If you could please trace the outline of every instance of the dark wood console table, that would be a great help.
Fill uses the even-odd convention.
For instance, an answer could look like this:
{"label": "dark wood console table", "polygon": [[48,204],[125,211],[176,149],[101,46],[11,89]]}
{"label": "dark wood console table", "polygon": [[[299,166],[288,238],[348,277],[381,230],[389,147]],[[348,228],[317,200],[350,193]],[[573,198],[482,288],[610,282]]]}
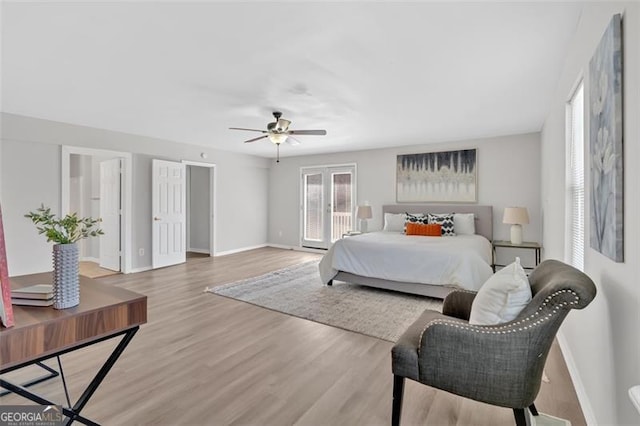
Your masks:
{"label": "dark wood console table", "polygon": [[[69,419],[67,424],[76,421],[86,424],[97,424],[79,414],[140,327],[147,321],[147,297],[124,289],[104,284],[92,279],[80,277],[80,304],[75,307],[57,311],[51,307],[13,306],[15,326],[10,328],[0,327],[0,386],[39,404],[46,405],[59,405],[30,391],[24,386],[12,383],[1,377],[2,374],[107,340],[119,336],[123,336],[119,343],[73,407],[63,408],[64,415]],[[15,289],[38,283],[52,282],[51,274],[45,273],[10,278],[11,286]]]}

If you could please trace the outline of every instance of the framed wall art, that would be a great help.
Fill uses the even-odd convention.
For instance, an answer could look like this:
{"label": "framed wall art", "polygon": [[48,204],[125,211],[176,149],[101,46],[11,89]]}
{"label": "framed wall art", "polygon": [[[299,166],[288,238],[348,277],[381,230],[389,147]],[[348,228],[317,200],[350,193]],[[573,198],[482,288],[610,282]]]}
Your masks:
{"label": "framed wall art", "polygon": [[622,84],[622,49],[621,16],[618,14],[613,16],[589,64],[589,112],[590,170],[591,174],[590,195],[590,247],[617,262],[623,262],[624,235],[623,230],[623,169]]}
{"label": "framed wall art", "polygon": [[397,185],[396,196],[397,202],[459,202],[464,203],[477,202],[477,149],[467,149],[463,150],[397,155]]}

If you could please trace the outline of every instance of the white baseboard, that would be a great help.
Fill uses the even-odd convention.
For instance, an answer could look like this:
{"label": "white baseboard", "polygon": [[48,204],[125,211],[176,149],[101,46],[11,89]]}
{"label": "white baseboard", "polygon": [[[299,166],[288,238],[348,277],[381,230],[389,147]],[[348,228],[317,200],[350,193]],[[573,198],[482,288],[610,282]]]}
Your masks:
{"label": "white baseboard", "polygon": [[80,261],[86,261],[95,263],[99,264],[100,263],[100,259],[99,258],[91,257],[82,257],[81,256]]}
{"label": "white baseboard", "polygon": [[584,415],[587,425],[593,426],[597,426],[596,418],[594,414],[593,409],[583,384],[568,343],[564,335],[560,329],[556,336],[564,359],[574,386],[580,405]]}
{"label": "white baseboard", "polygon": [[254,246],[246,247],[224,251],[218,252],[215,253],[214,256],[223,256],[242,252],[255,249],[262,248],[267,246],[267,244],[262,244]]}
{"label": "white baseboard", "polygon": [[125,272],[126,274],[143,272],[148,271],[153,269],[152,266],[144,266],[146,267],[133,268],[126,272]]}
{"label": "white baseboard", "polygon": [[267,246],[281,249],[298,251],[314,253],[324,254],[328,251],[327,250],[321,249],[310,248],[298,246],[290,246],[278,244],[270,243],[268,243]]}
{"label": "white baseboard", "polygon": [[191,252],[205,254],[210,254],[210,250],[206,249],[205,249],[190,248],[186,251]]}

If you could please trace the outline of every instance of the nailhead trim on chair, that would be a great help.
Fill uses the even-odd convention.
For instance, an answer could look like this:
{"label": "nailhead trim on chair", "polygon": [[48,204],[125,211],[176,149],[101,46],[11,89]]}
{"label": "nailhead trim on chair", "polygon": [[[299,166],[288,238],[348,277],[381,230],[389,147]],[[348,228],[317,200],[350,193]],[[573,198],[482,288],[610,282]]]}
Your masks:
{"label": "nailhead trim on chair", "polygon": [[[473,331],[482,334],[508,334],[526,330],[539,325],[549,319],[562,308],[569,305],[577,305],[580,299],[574,291],[567,289],[563,289],[555,292],[547,297],[537,311],[532,314],[528,317],[520,320],[516,322],[501,326],[481,326],[444,319],[439,319],[429,322],[420,334],[418,349],[419,354],[421,349],[423,336],[427,329],[432,326],[438,324],[451,325],[456,328]],[[519,325],[532,320],[539,315],[543,308],[555,297],[563,293],[571,293],[576,299],[571,302],[563,302],[555,306],[552,312],[543,317],[536,320],[532,324],[515,328]],[[491,327],[489,330],[487,327]]]}
{"label": "nailhead trim on chair", "polygon": [[477,294],[477,291],[475,291],[464,289],[455,289],[457,290],[453,290],[451,293],[459,292],[462,293],[466,293]]}

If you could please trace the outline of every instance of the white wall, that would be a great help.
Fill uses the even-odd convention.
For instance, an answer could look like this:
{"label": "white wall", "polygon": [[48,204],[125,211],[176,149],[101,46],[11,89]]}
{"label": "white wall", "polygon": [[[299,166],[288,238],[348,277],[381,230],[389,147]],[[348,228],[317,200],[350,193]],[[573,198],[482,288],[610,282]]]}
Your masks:
{"label": "white wall", "polygon": [[[627,396],[628,387],[640,383],[640,311],[639,307],[640,285],[638,278],[640,274],[638,240],[640,236],[640,223],[637,219],[640,214],[640,172],[636,164],[640,156],[640,129],[637,122],[640,112],[640,11],[638,3],[586,3],[567,57],[556,95],[543,129],[541,138],[542,184],[542,200],[544,215],[543,235],[546,258],[564,259],[565,237],[565,106],[573,86],[581,75],[585,75],[585,107],[589,106],[589,87],[588,64],[603,33],[613,14],[623,13],[623,79],[624,127],[623,134],[624,156],[624,191],[625,263],[615,263],[589,247],[590,229],[586,228],[585,271],[596,283],[599,292],[591,305],[584,310],[570,313],[561,330],[564,337],[566,357],[577,375],[576,382],[588,423],[601,425],[640,424],[640,419]],[[590,159],[588,155],[589,128],[587,120],[585,130],[586,152],[585,156],[586,176],[586,188],[590,187],[589,169]],[[585,198],[586,218],[589,217],[590,195],[588,190]]]}
{"label": "white wall", "polygon": [[31,221],[23,215],[34,210],[42,204],[51,207],[53,211],[59,211],[60,199],[60,146],[33,142],[11,142],[4,139],[2,159],[2,209],[9,274],[14,275],[51,270],[52,260],[52,249],[43,236],[39,235]]}
{"label": "white wall", "polygon": [[209,238],[210,232],[209,221],[210,199],[210,181],[209,168],[194,166],[188,166],[189,188],[189,216],[188,220],[189,232],[189,250],[204,251],[209,252]]}
{"label": "white wall", "polygon": [[[56,212],[60,212],[60,145],[66,145],[129,152],[133,153],[133,255],[132,267],[136,269],[150,267],[151,263],[151,159],[158,158],[177,161],[181,160],[202,161],[199,153],[206,152],[209,162],[216,164],[217,178],[217,228],[215,244],[217,252],[232,251],[266,244],[267,238],[267,197],[270,163],[267,159],[163,140],[9,114],[2,113],[2,163],[1,167],[2,203],[10,272],[14,275],[51,270],[51,248],[23,215],[44,202]],[[144,248],[144,256],[138,256],[139,248]]]}
{"label": "white wall", "polygon": [[300,167],[307,166],[357,163],[357,203],[368,201],[373,207],[373,217],[369,222],[369,231],[382,229],[383,224],[382,205],[396,203],[396,155],[402,154],[473,148],[478,148],[478,203],[494,205],[494,239],[509,239],[509,226],[502,224],[503,208],[514,205],[525,206],[529,209],[531,223],[524,226],[524,240],[541,242],[540,198],[540,134],[534,133],[476,140],[409,146],[390,149],[383,149],[298,157],[288,157],[281,159],[280,163],[273,163],[270,173],[269,202],[269,231],[268,238],[270,243],[288,246],[298,246],[300,242],[300,202],[299,198],[300,184]]}

